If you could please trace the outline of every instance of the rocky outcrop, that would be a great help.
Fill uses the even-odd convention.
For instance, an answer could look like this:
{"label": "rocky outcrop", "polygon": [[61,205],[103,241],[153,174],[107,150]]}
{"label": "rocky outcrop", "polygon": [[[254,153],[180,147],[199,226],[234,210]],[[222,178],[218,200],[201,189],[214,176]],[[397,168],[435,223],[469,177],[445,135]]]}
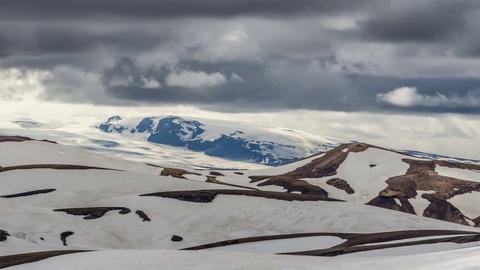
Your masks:
{"label": "rocky outcrop", "polygon": [[135,213],[145,222],[146,221],[151,221],[151,220],[145,212],[141,210],[137,210]]}
{"label": "rocky outcrop", "polygon": [[395,197],[383,196],[377,196],[367,203],[367,205],[370,205],[379,207],[403,212],[412,214],[416,214],[413,207],[406,198],[402,197],[400,197],[399,202],[400,200],[400,204],[398,204]]}
{"label": "rocky outcrop", "polygon": [[56,142],[48,140],[36,140],[28,137],[20,136],[8,136],[0,135],[0,143],[3,142],[16,142],[33,141],[40,141],[45,142],[52,143],[56,144]]}
{"label": "rocky outcrop", "polygon": [[11,236],[10,235],[7,231],[3,230],[0,229],[0,242],[6,241],[7,240],[7,236]]}
{"label": "rocky outcrop", "polygon": [[40,189],[42,190],[37,190],[20,193],[7,195],[1,196],[0,197],[1,198],[13,198],[29,196],[40,194],[43,194],[52,192],[56,190],[57,189]]}
{"label": "rocky outcrop", "polygon": [[430,205],[424,210],[423,216],[451,222],[460,224],[465,225],[469,225],[467,221],[466,222],[466,217],[462,214],[460,210],[444,199],[440,199],[432,194],[423,194],[422,197],[430,201]]}
{"label": "rocky outcrop", "polygon": [[246,196],[280,200],[289,201],[341,201],[329,198],[319,195],[305,194],[287,193],[283,192],[263,191],[246,190],[222,189],[213,189],[211,190],[201,190],[179,191],[175,191],[159,192],[139,195],[142,196],[156,196],[166,198],[170,198],[185,201],[199,203],[210,203],[215,199],[217,195],[227,195]]}
{"label": "rocky outcrop", "polygon": [[318,186],[313,185],[304,180],[300,180],[292,179],[286,176],[276,176],[258,184],[258,186],[264,186],[271,185],[280,186],[287,190],[287,192],[299,192],[302,194],[306,194],[317,195],[321,196],[328,197],[328,193],[323,189]]}
{"label": "rocky outcrop", "polygon": [[343,190],[348,194],[354,194],[355,192],[348,183],[347,181],[339,178],[334,178],[326,181],[327,184],[335,187],[338,189]]}
{"label": "rocky outcrop", "polygon": [[175,242],[179,242],[183,241],[183,237],[177,235],[173,235],[171,239],[171,241]]}
{"label": "rocky outcrop", "polygon": [[[301,179],[306,178],[319,178],[336,175],[339,167],[345,160],[350,152],[360,152],[364,151],[370,147],[368,144],[360,143],[354,143],[350,144],[345,144],[335,148],[327,152],[318,158],[313,160],[309,163],[294,170],[281,175],[264,175],[250,176],[251,181],[252,183],[261,181],[267,179],[267,180],[257,185],[259,186],[274,185],[281,186],[289,192],[299,191],[303,194],[314,194],[328,197],[328,193],[318,186],[313,185]],[[353,191],[347,182],[347,185],[341,185],[347,193]],[[338,184],[340,185],[341,180]]]}
{"label": "rocky outcrop", "polygon": [[[379,196],[367,204],[405,212],[414,212],[412,206],[411,210],[407,209],[411,207],[409,200],[417,197],[419,191],[430,191],[430,194],[423,194],[422,198],[428,200],[430,204],[423,213],[416,213],[419,215],[465,225],[468,225],[466,218],[460,211],[460,210],[447,201],[449,199],[455,196],[474,191],[480,191],[480,183],[439,175],[435,170],[437,163],[443,163],[443,161],[437,161],[415,160],[406,158],[401,160],[409,164],[409,167],[405,175],[401,175],[389,178],[386,182],[388,187],[379,192]],[[397,198],[402,202],[401,206],[395,203],[393,198]],[[457,165],[458,168],[464,165]],[[376,199],[382,197],[385,199]]]}
{"label": "rocky outcrop", "polygon": [[96,219],[101,217],[105,215],[107,212],[115,210],[119,210],[119,214],[127,214],[131,212],[131,210],[127,208],[123,207],[89,207],[85,208],[75,208],[57,209],[53,210],[59,212],[64,212],[68,214],[86,216],[83,218],[87,220],[90,219]]}
{"label": "rocky outcrop", "polygon": [[164,168],[160,174],[160,175],[165,176],[171,176],[175,178],[178,178],[185,179],[185,177],[183,175],[187,174],[200,175],[202,174],[194,173],[190,172],[183,169],[171,168],[165,167],[167,168]]}
{"label": "rocky outcrop", "polygon": [[69,236],[74,234],[74,232],[70,231],[65,231],[67,232],[62,232],[60,236],[62,242],[64,246],[67,246],[66,238]]}

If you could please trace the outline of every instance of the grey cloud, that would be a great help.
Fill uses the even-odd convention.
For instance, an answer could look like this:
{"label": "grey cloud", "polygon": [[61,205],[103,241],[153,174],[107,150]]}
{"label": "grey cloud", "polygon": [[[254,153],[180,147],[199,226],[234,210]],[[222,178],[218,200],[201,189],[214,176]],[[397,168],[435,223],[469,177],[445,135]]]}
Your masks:
{"label": "grey cloud", "polygon": [[0,19],[24,19],[28,20],[41,18],[47,20],[58,18],[68,19],[77,18],[109,18],[118,16],[138,18],[165,18],[189,16],[203,16],[224,17],[248,15],[288,16],[302,14],[328,14],[353,10],[360,7],[367,7],[373,5],[371,0],[363,1],[338,0],[334,1],[324,0],[300,0],[293,2],[289,1],[267,0],[258,1],[252,0],[224,1],[225,0],[191,1],[165,0],[161,1],[141,0],[132,1],[128,0],[105,0],[101,1],[87,0],[81,2],[56,0],[31,1],[25,0],[3,0],[0,12]]}
{"label": "grey cloud", "polygon": [[[247,1],[134,1],[84,1],[80,3],[51,0],[29,2],[8,0],[3,2],[0,12],[0,68],[20,67],[26,69],[49,71],[53,77],[43,83],[46,89],[43,98],[57,101],[120,105],[157,104],[191,104],[217,111],[244,111],[296,109],[301,108],[319,110],[352,111],[441,112],[480,113],[480,109],[457,106],[412,106],[407,108],[377,102],[377,96],[402,86],[415,86],[421,96],[432,96],[437,92],[447,97],[466,96],[480,87],[480,77],[476,72],[480,66],[474,57],[478,57],[478,39],[475,34],[480,22],[474,15],[480,12],[476,1],[425,1],[386,0],[382,1]],[[206,80],[186,83],[168,83],[167,76],[183,72],[206,76],[216,73],[217,83]],[[243,80],[235,79],[234,73]]]}
{"label": "grey cloud", "polygon": [[385,5],[379,10],[364,20],[358,21],[358,25],[363,29],[370,38],[390,42],[431,42],[453,36],[463,29],[466,24],[466,20],[465,16],[468,11],[479,6],[475,2],[467,0],[445,0],[433,1],[422,0],[418,1],[395,1],[390,3],[390,5]]}

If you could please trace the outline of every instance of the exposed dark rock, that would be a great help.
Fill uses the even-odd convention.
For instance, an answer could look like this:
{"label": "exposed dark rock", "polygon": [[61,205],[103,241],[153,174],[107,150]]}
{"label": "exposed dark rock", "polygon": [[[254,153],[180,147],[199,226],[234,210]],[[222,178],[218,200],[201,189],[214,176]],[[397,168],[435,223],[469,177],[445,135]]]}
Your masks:
{"label": "exposed dark rock", "polygon": [[0,142],[17,142],[30,141],[34,139],[28,138],[30,137],[18,136],[0,136]]}
{"label": "exposed dark rock", "polygon": [[328,193],[323,189],[318,186],[313,185],[304,180],[298,180],[292,179],[288,177],[282,176],[276,176],[269,179],[264,182],[258,184],[258,186],[265,186],[270,185],[281,186],[289,192],[299,192],[302,194],[306,194],[317,195],[321,196],[328,197]]}
{"label": "exposed dark rock", "polygon": [[435,160],[435,164],[439,166],[447,167],[452,168],[466,169],[471,170],[475,170],[480,171],[480,165],[478,164],[465,163],[455,162],[451,162],[443,160]]}
{"label": "exposed dark rock", "polygon": [[240,172],[234,172],[234,174],[240,175],[244,175],[244,173]]}
{"label": "exposed dark rock", "polygon": [[61,240],[62,241],[64,246],[67,246],[66,239],[69,236],[74,234],[74,232],[70,231],[64,231],[66,232],[62,232],[60,236]]}
{"label": "exposed dark rock", "polygon": [[189,202],[208,203],[213,201],[217,195],[235,195],[240,196],[242,195],[247,196],[281,200],[290,201],[341,201],[323,196],[308,194],[301,194],[281,192],[264,191],[242,190],[225,190],[215,189],[213,190],[204,190],[182,191],[175,191],[161,192],[139,195],[142,196],[157,196],[159,197],[176,199]]}
{"label": "exposed dark rock", "polygon": [[339,178],[332,178],[334,179],[327,180],[326,183],[339,189],[344,191],[349,194],[354,194],[355,192],[348,183],[347,181]]}
{"label": "exposed dark rock", "polygon": [[372,168],[377,167],[377,165],[375,164],[369,164],[369,167]]}
{"label": "exposed dark rock", "polygon": [[183,241],[183,237],[177,235],[173,235],[171,239],[171,241],[176,242],[178,242]]}
{"label": "exposed dark rock", "polygon": [[141,210],[138,210],[135,212],[140,218],[144,219],[141,221],[151,221],[151,220],[146,214],[146,213]]}
{"label": "exposed dark rock", "polygon": [[319,187],[300,179],[309,178],[319,178],[327,176],[332,176],[337,174],[337,170],[347,157],[350,152],[360,152],[364,151],[370,147],[369,145],[361,143],[352,143],[350,144],[345,144],[335,148],[325,153],[318,158],[314,159],[309,163],[297,168],[290,172],[280,175],[270,175],[250,176],[251,182],[252,183],[267,179],[269,179],[259,185],[259,186],[272,185],[282,186],[289,191],[299,191],[305,194],[322,194],[326,197],[329,196],[327,192]]}
{"label": "exposed dark rock", "polygon": [[0,242],[6,241],[7,240],[7,236],[11,236],[10,235],[7,231],[3,230],[0,229]]}
{"label": "exposed dark rock", "polygon": [[183,201],[193,202],[198,203],[209,203],[213,201],[216,197],[218,193],[209,191],[186,191],[180,192],[176,191],[178,192],[162,192],[156,193],[139,195],[142,196],[157,196],[165,198],[170,198],[177,199]]}
{"label": "exposed dark rock", "polygon": [[160,175],[165,176],[172,176],[172,177],[185,179],[186,178],[182,175],[186,174],[201,175],[201,174],[190,172],[187,171],[182,169],[172,168],[166,168],[168,167],[164,168],[160,174]]}
{"label": "exposed dark rock", "polygon": [[210,175],[219,176],[224,176],[222,173],[214,171],[210,171]]}
{"label": "exposed dark rock", "polygon": [[40,240],[44,241],[44,238],[42,237],[40,237]]}
{"label": "exposed dark rock", "polygon": [[0,168],[0,172],[10,171],[15,170],[39,169],[48,169],[67,170],[85,170],[89,169],[106,170],[116,170],[114,169],[105,168],[97,167],[80,165],[62,164],[30,164],[28,165],[19,165],[11,166]]}
{"label": "exposed dark rock", "polygon": [[39,194],[43,194],[52,192],[56,190],[57,189],[40,189],[42,190],[38,190],[21,193],[14,194],[8,195],[0,196],[0,198],[14,198],[28,196]]}
{"label": "exposed dark rock", "polygon": [[[480,241],[480,234],[477,232],[440,230],[406,230],[402,231],[394,231],[370,233],[337,233],[319,232],[260,236],[232,239],[190,247],[182,250],[200,250],[226,246],[264,241],[299,238],[304,237],[327,236],[339,237],[339,238],[347,240],[340,244],[329,248],[296,252],[282,253],[280,254],[319,256],[336,256],[344,254],[397,247],[406,247],[414,245],[441,243],[467,243]],[[436,237],[431,239],[417,240],[421,237],[431,237],[433,236],[445,236],[443,237]],[[397,243],[391,243],[397,240],[404,240]]]}
{"label": "exposed dark rock", "polygon": [[47,140],[35,140],[31,138],[22,136],[6,136],[0,135],[0,143],[3,142],[16,142],[33,141],[39,141],[51,143],[56,144],[58,143],[53,141]]}
{"label": "exposed dark rock", "polygon": [[[394,197],[390,197],[378,196],[371,200],[367,203],[365,204],[383,208],[388,209],[399,211],[407,213],[411,213],[408,208],[405,207],[401,205],[397,204]],[[415,212],[412,213],[415,214]]]}
{"label": "exposed dark rock", "polygon": [[473,220],[474,224],[475,222],[475,227],[480,227],[480,216],[474,219]]}
{"label": "exposed dark rock", "polygon": [[275,176],[271,175],[259,175],[257,176],[250,176],[247,178],[251,179],[250,182],[251,183],[253,183],[261,181]]}
{"label": "exposed dark rock", "polygon": [[123,208],[123,209],[119,211],[119,215],[120,214],[124,215],[130,213],[131,211],[131,210],[127,208]]}
{"label": "exposed dark rock", "polygon": [[402,159],[402,161],[409,164],[410,166],[406,173],[407,175],[410,174],[437,174],[435,171],[435,166],[436,166],[434,161],[414,160],[404,158],[406,159]]}
{"label": "exposed dark rock", "polygon": [[207,176],[207,178],[206,182],[211,183],[213,183],[223,185],[236,187],[248,189],[255,190],[259,191],[258,190],[260,189],[238,185],[228,183],[217,180],[216,177],[212,176]]}
{"label": "exposed dark rock", "polygon": [[0,259],[0,269],[23,264],[35,262],[49,258],[63,255],[76,253],[81,252],[87,252],[90,250],[56,250],[52,251],[47,251],[28,253],[17,254],[13,255],[1,256]]}
{"label": "exposed dark rock", "polygon": [[431,202],[429,206],[424,210],[423,216],[451,222],[460,224],[465,225],[469,225],[466,220],[465,216],[461,212],[460,210],[444,199],[440,199],[435,196],[431,194],[424,194],[421,196]]}
{"label": "exposed dark rock", "polygon": [[123,207],[89,207],[85,208],[74,208],[60,209],[56,209],[53,211],[64,212],[73,215],[80,215],[85,216],[84,219],[96,219],[101,217],[107,213],[108,211],[119,210],[119,214],[126,214],[130,212],[130,209]]}

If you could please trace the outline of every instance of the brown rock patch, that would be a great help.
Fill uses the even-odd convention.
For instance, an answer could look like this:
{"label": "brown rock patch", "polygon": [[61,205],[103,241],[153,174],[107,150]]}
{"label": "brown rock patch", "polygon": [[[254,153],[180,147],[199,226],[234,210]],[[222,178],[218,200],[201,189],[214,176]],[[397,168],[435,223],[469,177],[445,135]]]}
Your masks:
{"label": "brown rock patch", "polygon": [[348,194],[354,194],[355,192],[348,183],[347,181],[339,178],[334,178],[329,180],[328,180],[325,182],[329,185],[333,186],[338,189],[343,190]]}
{"label": "brown rock patch", "polygon": [[321,196],[328,197],[328,193],[323,189],[318,186],[313,185],[304,180],[299,180],[293,179],[287,176],[275,176],[263,182],[258,184],[258,186],[264,186],[271,185],[280,186],[287,190],[287,192],[299,192],[302,194],[308,194]]}
{"label": "brown rock patch", "polygon": [[222,181],[217,180],[216,177],[211,176],[207,176],[207,178],[206,182],[229,186],[248,189],[255,190],[257,190],[258,192],[259,189],[239,185],[227,183]]}
{"label": "brown rock patch", "polygon": [[207,203],[211,202],[215,199],[217,195],[228,195],[247,196],[281,200],[288,201],[339,201],[341,200],[331,199],[324,196],[305,194],[300,194],[280,192],[263,191],[243,190],[226,190],[217,189],[213,190],[205,190],[183,191],[175,191],[161,192],[145,194],[139,196],[156,196],[166,198],[170,198],[184,201],[202,203]]}
{"label": "brown rock patch", "polygon": [[0,135],[0,143],[3,142],[16,142],[33,141],[40,141],[57,144],[56,142],[48,140],[36,140],[28,137],[20,136],[4,136]]}
{"label": "brown rock patch", "polygon": [[164,168],[160,174],[160,175],[165,176],[171,176],[177,178],[186,179],[183,175],[187,174],[200,175],[202,174],[194,173],[190,172],[183,169],[171,168],[165,167],[167,168]]}
{"label": "brown rock patch", "polygon": [[74,234],[74,232],[70,231],[65,231],[67,232],[62,232],[60,236],[62,242],[64,246],[67,246],[66,238],[69,236]]}
{"label": "brown rock patch", "polygon": [[119,170],[106,168],[80,165],[62,164],[30,164],[28,165],[19,165],[3,167],[0,168],[0,172],[10,171],[15,170],[39,169],[46,169],[67,170],[85,170],[89,169],[108,170],[114,170],[118,171]]}
{"label": "brown rock patch", "polygon": [[87,252],[90,250],[59,250],[55,251],[49,251],[29,253],[19,254],[4,256],[0,257],[0,269],[28,263],[36,262],[45,259],[52,257],[81,252]]}
{"label": "brown rock patch", "polygon": [[430,201],[430,205],[424,210],[423,216],[451,222],[469,226],[468,222],[467,222],[465,217],[460,210],[444,199],[440,199],[432,194],[423,194],[421,197]]}
{"label": "brown rock patch", "polygon": [[42,190],[37,190],[20,193],[8,195],[0,196],[0,198],[15,198],[19,197],[30,196],[39,194],[43,194],[52,192],[56,190],[57,189],[40,189]]}
{"label": "brown rock patch", "polygon": [[151,219],[146,215],[144,211],[140,210],[137,210],[135,213],[142,219],[144,219],[141,221],[151,221]]}
{"label": "brown rock patch", "polygon": [[107,212],[115,210],[120,210],[118,214],[126,214],[130,212],[131,212],[131,210],[127,208],[123,207],[88,207],[84,208],[75,208],[57,209],[53,210],[59,212],[64,212],[68,214],[85,216],[84,219],[96,219],[101,217],[105,215]]}
{"label": "brown rock patch", "polygon": [[6,241],[8,236],[10,236],[10,235],[7,231],[3,230],[0,229],[0,242]]}

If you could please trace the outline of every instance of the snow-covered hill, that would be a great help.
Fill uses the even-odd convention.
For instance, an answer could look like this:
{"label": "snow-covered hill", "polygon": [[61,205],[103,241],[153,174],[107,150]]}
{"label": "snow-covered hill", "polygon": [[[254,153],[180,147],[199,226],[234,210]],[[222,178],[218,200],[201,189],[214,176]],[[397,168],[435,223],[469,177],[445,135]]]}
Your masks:
{"label": "snow-covered hill", "polygon": [[[326,153],[283,166],[259,170],[187,170],[183,168],[172,168],[112,158],[64,145],[15,137],[0,137],[0,256],[0,266],[15,269],[69,269],[75,268],[156,269],[208,268],[215,269],[289,269],[293,268],[316,269],[320,265],[342,269],[383,269],[387,266],[399,269],[406,265],[418,268],[436,265],[437,269],[452,269],[475,265],[475,257],[480,250],[480,230],[476,222],[478,199],[479,168],[473,163],[449,163],[424,160],[368,145],[356,143],[338,146]],[[415,211],[425,209],[423,216],[409,211],[408,203]],[[465,259],[461,261],[442,254],[454,254]],[[449,261],[433,260],[434,256],[441,256]],[[274,258],[273,253],[285,254]]]}
{"label": "snow-covered hill", "polygon": [[223,158],[231,160],[251,162],[275,166],[290,163],[314,154],[323,152],[335,146],[338,142],[331,138],[326,138],[288,129],[251,123],[214,120],[210,119],[186,119],[175,116],[138,118],[123,119],[119,116],[112,116],[105,122],[99,125],[99,129],[108,133],[118,133],[129,138],[146,141],[153,143],[184,148],[194,151],[202,152],[210,156]]}

